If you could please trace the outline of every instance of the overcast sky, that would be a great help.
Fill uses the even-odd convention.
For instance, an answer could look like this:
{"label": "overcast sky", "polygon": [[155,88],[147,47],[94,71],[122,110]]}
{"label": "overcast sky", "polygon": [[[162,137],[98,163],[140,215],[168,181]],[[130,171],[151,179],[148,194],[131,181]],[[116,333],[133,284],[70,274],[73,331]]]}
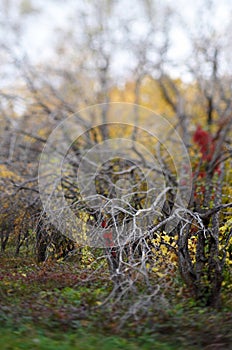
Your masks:
{"label": "overcast sky", "polygon": [[[15,42],[19,56],[27,54],[31,61],[35,63],[41,63],[54,55],[54,46],[57,41],[57,34],[60,34],[68,28],[78,28],[78,24],[72,16],[75,11],[87,10],[88,15],[88,5],[92,1],[72,0],[22,0],[20,8],[25,15],[21,16],[18,11],[20,0],[2,0],[0,7],[0,17],[1,21],[5,26],[5,32],[3,29],[1,40],[9,45],[13,37],[8,28],[13,24],[20,23],[21,27],[21,33],[20,40],[16,35]],[[214,10],[214,17],[208,14],[206,5],[212,3],[210,0],[196,0],[192,1],[182,0],[156,0],[157,5],[169,4],[176,12],[176,23],[172,26],[171,39],[172,46],[170,54],[177,59],[185,59],[191,50],[188,39],[185,33],[178,24],[179,19],[189,28],[192,33],[199,31],[204,19],[205,25],[213,26],[219,30],[227,27],[232,17],[232,0],[227,0],[213,1],[215,5]],[[146,24],[142,23],[139,4],[143,0],[114,0],[117,8],[116,17],[132,16],[135,22],[133,29],[136,35],[140,35],[143,31]],[[129,53],[125,50],[123,54],[120,51],[117,57],[114,69],[119,72],[124,69],[129,59]],[[34,12],[30,13],[33,8]]]}
{"label": "overcast sky", "polygon": [[[41,50],[49,52],[50,43],[52,42],[58,28],[63,29],[69,22],[69,18],[72,13],[72,9],[76,7],[77,3],[80,10],[83,2],[78,0],[31,0],[32,6],[41,11],[32,16],[27,18],[25,36],[23,40],[23,49],[36,57],[39,52],[41,55]],[[159,0],[156,4],[168,4],[175,9],[190,28],[194,31],[194,27],[197,23],[197,18],[202,14],[201,10],[205,12],[205,10],[203,6],[211,2],[206,0],[196,0],[192,1],[182,0]],[[220,28],[224,26],[231,20],[232,12],[232,0],[221,0],[215,2],[216,6],[215,16],[208,19],[209,23],[214,24],[216,28]],[[134,9],[135,18],[139,19],[139,9],[136,14],[136,1],[132,0],[119,0],[117,2],[122,10],[126,11],[132,11],[132,4]],[[176,40],[176,45],[178,45],[179,40]],[[206,12],[204,16],[208,16]],[[180,49],[180,46],[176,48]]]}

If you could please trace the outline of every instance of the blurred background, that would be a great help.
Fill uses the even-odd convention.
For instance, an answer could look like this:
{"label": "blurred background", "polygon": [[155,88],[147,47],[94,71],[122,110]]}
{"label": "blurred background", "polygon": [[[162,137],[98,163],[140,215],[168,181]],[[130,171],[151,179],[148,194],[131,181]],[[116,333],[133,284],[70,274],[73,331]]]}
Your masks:
{"label": "blurred background", "polygon": [[[104,102],[130,102],[146,107],[163,116],[178,130],[191,156],[197,155],[195,147],[200,141],[196,138],[194,147],[192,139],[197,123],[211,135],[198,136],[216,140],[225,125],[226,129],[222,142],[225,152],[231,152],[231,143],[227,135],[230,130],[231,108],[232,67],[231,62],[232,36],[232,3],[228,0],[198,0],[191,3],[181,0],[174,1],[138,0],[134,1],[114,0],[65,1],[57,0],[2,0],[0,4],[0,66],[0,116],[1,120],[0,139],[0,178],[2,206],[2,223],[5,228],[2,240],[3,252],[13,229],[12,237],[17,255],[24,244],[34,237],[34,229],[42,212],[38,189],[38,168],[40,155],[49,135],[60,122],[85,107]],[[85,130],[87,120],[89,128],[96,120],[105,123],[110,120],[107,106],[100,116],[77,116],[77,124]],[[152,116],[141,121],[140,125],[150,128],[155,127],[156,119]],[[42,243],[42,259],[44,261],[47,243]],[[102,140],[106,138],[106,130],[100,129]],[[136,115],[127,118],[126,122],[134,122]]]}
{"label": "blurred background", "polygon": [[[231,33],[231,16],[232,6],[231,1],[198,0],[190,3],[183,0],[171,1],[140,0],[132,1],[102,1],[20,0],[1,0],[0,13],[1,32],[0,36],[1,58],[1,101],[3,108],[10,105],[18,114],[22,114],[31,107],[31,101],[27,93],[32,94],[32,90],[37,91],[42,99],[48,94],[59,103],[65,102],[67,108],[75,111],[82,106],[110,100],[136,102],[154,109],[157,112],[167,112],[172,107],[170,102],[162,91],[168,85],[176,84],[179,90],[184,83],[195,83],[194,88],[198,86],[202,92],[202,99],[210,98],[216,88],[215,84],[220,78],[225,77],[223,84],[230,84],[231,71],[230,54],[232,42]],[[173,94],[177,95],[177,91],[170,86]],[[182,99],[182,108],[186,108]]]}
{"label": "blurred background", "polygon": [[[12,237],[17,255],[23,243],[34,237],[34,226],[42,212],[38,189],[38,166],[41,153],[49,135],[60,122],[85,107],[99,103],[110,102],[130,102],[146,107],[163,116],[178,130],[191,156],[199,156],[196,145],[200,146],[204,157],[209,161],[209,156],[204,154],[206,146],[201,144],[204,137],[216,141],[224,127],[226,128],[214,159],[224,152],[229,152],[224,159],[230,159],[231,143],[227,133],[230,132],[232,72],[231,58],[232,40],[232,3],[228,0],[198,0],[190,3],[183,0],[172,1],[140,0],[133,1],[115,0],[64,1],[58,0],[2,0],[0,4],[0,66],[0,116],[1,120],[0,139],[0,178],[2,206],[2,224],[5,228],[2,240],[3,252],[13,229]],[[97,119],[96,115],[82,116],[77,114],[77,124],[85,130],[87,119],[89,128]],[[152,116],[141,121],[145,128],[155,127],[156,120]],[[197,124],[208,132],[208,136],[198,129],[200,137],[195,135],[195,147],[191,139]],[[107,106],[98,122],[108,123],[109,116]],[[106,139],[106,130],[98,130],[102,140]],[[46,242],[44,247],[42,243],[42,260],[45,260]]]}
{"label": "blurred background", "polygon": [[[231,342],[231,300],[232,222],[231,217],[232,195],[232,0],[226,0],[126,0],[0,0],[0,282],[1,310],[0,323],[21,327],[25,343],[38,325],[51,332],[87,330],[100,333],[100,349],[104,338],[100,332],[108,332],[112,337],[121,335],[139,340],[138,349],[148,338],[147,349],[229,349]],[[38,173],[41,154],[52,131],[72,114],[75,127],[59,129],[50,146],[52,157],[43,159],[39,174],[44,181],[42,191],[47,201],[62,188],[66,203],[81,221],[80,234],[85,238],[87,224],[94,226],[97,232],[106,229],[108,244],[100,248],[86,246],[61,234],[59,228],[63,223],[62,216],[57,215],[57,201],[49,208],[59,225],[53,227],[41,202],[38,183]],[[126,227],[125,222],[130,224],[132,234],[139,230],[139,239],[115,249],[112,232],[107,229],[114,226]],[[80,167],[84,186],[90,178],[103,202],[91,206],[83,200],[77,178]],[[96,167],[91,167],[98,157],[103,142],[116,138],[120,157],[110,156],[105,160],[105,148]],[[148,133],[157,128],[157,120],[169,120],[167,133],[160,131],[165,141],[161,144]],[[188,206],[175,202],[180,187],[191,191]],[[119,107],[111,111],[109,102],[129,102],[128,113]],[[106,349],[127,348],[126,340],[116,339],[115,347],[106,344]],[[106,124],[118,117],[130,125],[117,127]],[[80,138],[70,143],[76,127],[85,131]],[[171,339],[173,346],[154,345],[158,335],[162,342]],[[102,103],[106,104],[84,111],[85,107]],[[167,222],[174,228],[171,233],[164,228]],[[60,140],[71,148],[58,148]],[[150,191],[144,169],[150,174]],[[111,210],[116,197],[117,213]],[[8,341],[16,334],[10,328]],[[74,228],[64,222],[64,230]],[[89,162],[87,167],[83,167],[83,158]],[[125,199],[120,207],[118,197]],[[162,205],[157,210],[157,204],[161,198]],[[63,174],[58,173],[61,162]],[[28,349],[36,348],[35,341]],[[177,217],[179,225],[172,225]],[[107,202],[110,210],[104,212]],[[181,137],[175,139],[176,130]],[[94,155],[91,159],[91,147]]]}

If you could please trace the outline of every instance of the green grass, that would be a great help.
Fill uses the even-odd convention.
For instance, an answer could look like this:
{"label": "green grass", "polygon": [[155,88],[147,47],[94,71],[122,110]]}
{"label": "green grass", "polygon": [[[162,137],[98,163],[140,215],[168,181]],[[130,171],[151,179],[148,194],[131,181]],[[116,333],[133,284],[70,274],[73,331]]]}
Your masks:
{"label": "green grass", "polygon": [[181,349],[179,346],[171,345],[157,341],[154,339],[148,337],[147,339],[141,338],[128,340],[117,336],[106,336],[94,334],[89,334],[82,331],[63,333],[54,332],[50,335],[41,330],[40,331],[33,329],[35,328],[28,327],[28,329],[14,330],[9,328],[1,329],[0,327],[1,345],[1,350],[34,350],[38,349],[43,350],[93,350],[99,349],[104,350],[117,350],[121,349],[134,350],[177,350]]}
{"label": "green grass", "polygon": [[26,260],[19,258],[10,259],[2,257],[0,264],[0,350],[64,349],[103,350],[131,349],[150,350],[195,350],[204,349],[208,346],[217,349],[218,344],[222,345],[221,349],[228,349],[232,339],[231,322],[232,304],[231,291],[227,288],[223,290],[223,306],[220,310],[205,308],[196,305],[195,301],[183,294],[178,297],[174,295],[170,295],[168,306],[157,310],[155,304],[149,308],[147,315],[138,314],[139,318],[128,318],[122,327],[118,327],[128,307],[127,303],[118,303],[115,307],[110,301],[106,304],[102,303],[112,288],[108,280],[101,276],[88,282],[84,281],[85,277],[74,264],[60,263],[37,264],[32,260]]}

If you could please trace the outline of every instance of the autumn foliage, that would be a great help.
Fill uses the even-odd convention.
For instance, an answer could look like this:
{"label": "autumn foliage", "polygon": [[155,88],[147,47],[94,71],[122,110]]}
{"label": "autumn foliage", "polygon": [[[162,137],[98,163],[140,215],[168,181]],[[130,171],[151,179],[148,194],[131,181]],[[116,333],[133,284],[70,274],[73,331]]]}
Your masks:
{"label": "autumn foliage", "polygon": [[198,125],[195,132],[193,136],[193,139],[194,143],[198,145],[202,154],[202,159],[206,161],[210,161],[211,160],[215,150],[215,141],[210,132],[205,131],[201,126],[202,125]]}

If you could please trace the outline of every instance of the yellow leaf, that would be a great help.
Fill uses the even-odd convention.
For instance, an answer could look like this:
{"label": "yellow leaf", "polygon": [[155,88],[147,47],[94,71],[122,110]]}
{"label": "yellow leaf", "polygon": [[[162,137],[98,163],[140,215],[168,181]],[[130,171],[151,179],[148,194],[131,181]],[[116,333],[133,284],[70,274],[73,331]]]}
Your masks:
{"label": "yellow leaf", "polygon": [[166,275],[164,273],[158,272],[157,273],[158,277],[162,278]]}
{"label": "yellow leaf", "polygon": [[167,254],[168,252],[168,250],[166,246],[162,245],[161,248],[161,250],[163,254]]}
{"label": "yellow leaf", "polygon": [[165,236],[164,238],[163,236],[163,241],[167,243],[169,243],[170,239],[170,237],[169,236]]}
{"label": "yellow leaf", "polygon": [[153,273],[154,272],[158,272],[158,268],[154,268],[156,267],[152,268]]}

